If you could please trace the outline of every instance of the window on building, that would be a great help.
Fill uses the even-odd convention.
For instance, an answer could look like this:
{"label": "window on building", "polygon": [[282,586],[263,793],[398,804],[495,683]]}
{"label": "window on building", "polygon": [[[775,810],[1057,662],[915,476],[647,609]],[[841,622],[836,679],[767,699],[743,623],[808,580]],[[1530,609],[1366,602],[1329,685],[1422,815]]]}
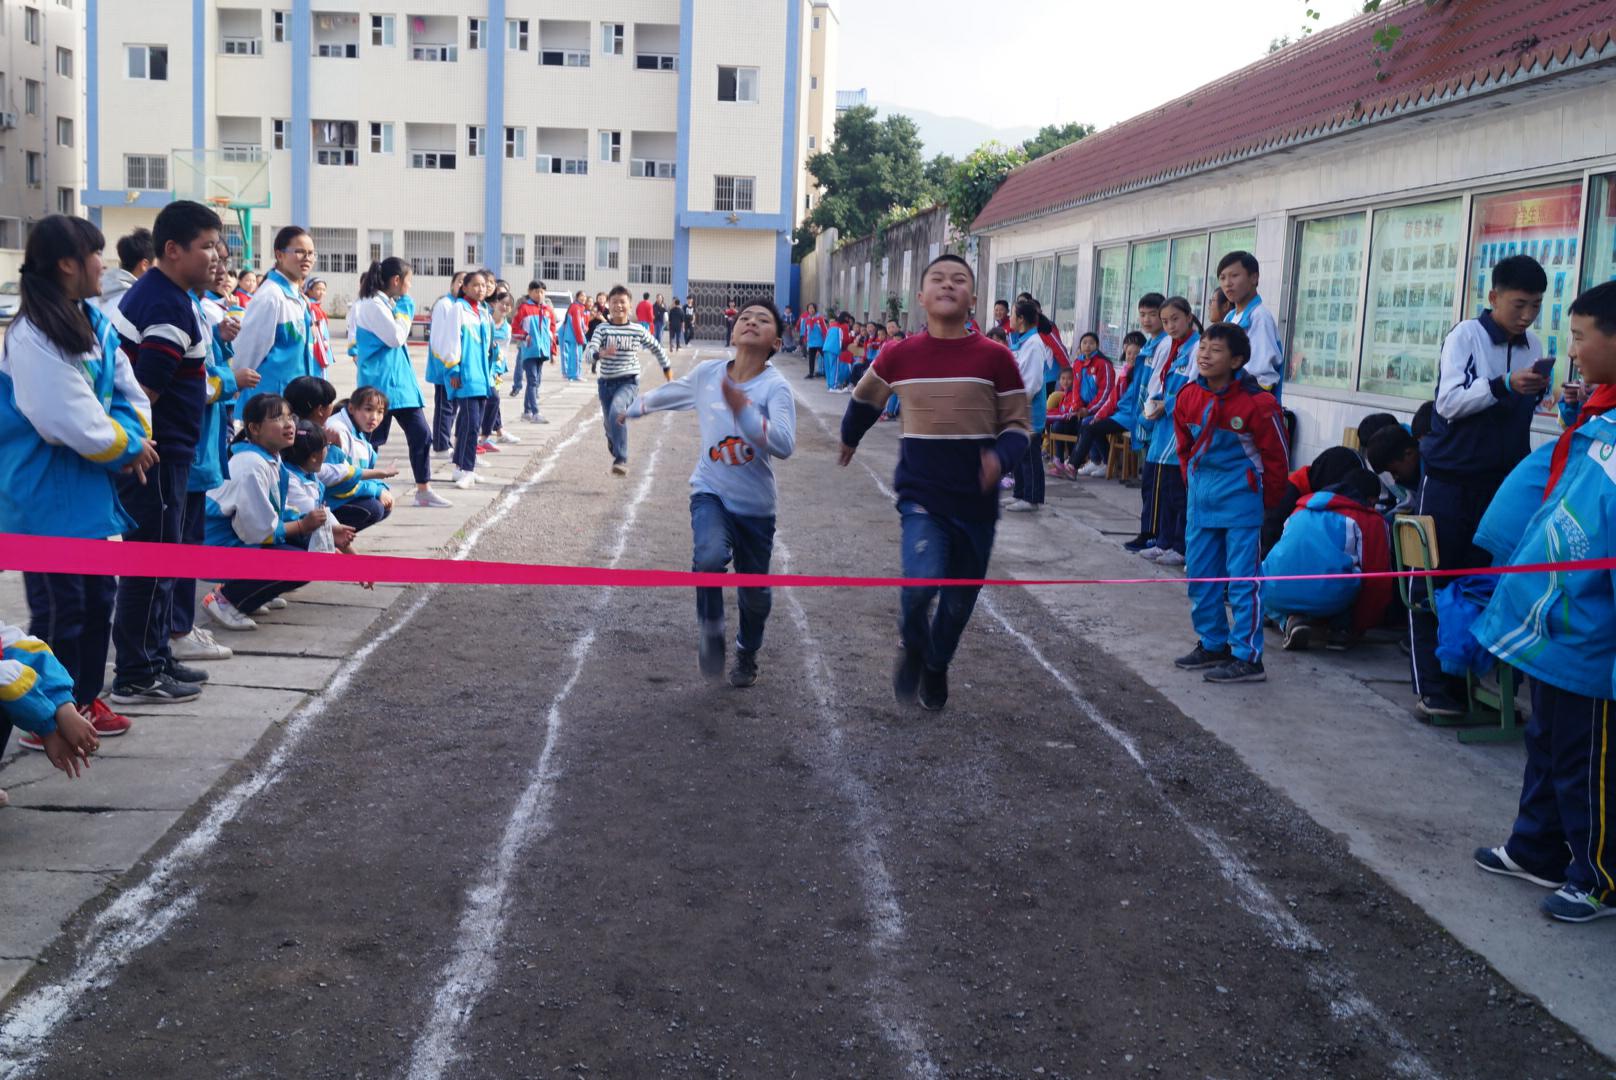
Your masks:
{"label": "window on building", "polygon": [[289,26],[289,13],[285,11],[271,11],[272,29],[272,42],[284,44],[289,40],[290,33]]}
{"label": "window on building", "polygon": [[144,45],[126,46],[127,72],[129,78],[134,79],[156,81],[166,81],[168,76],[168,51],[166,46]]}
{"label": "window on building", "polygon": [[169,189],[168,176],[168,157],[161,155],[125,155],[125,187],[134,190],[165,190]]}
{"label": "window on building", "polygon": [[1205,232],[1193,236],[1177,238],[1171,241],[1168,282],[1165,294],[1169,296],[1184,296],[1198,314],[1203,312],[1208,269],[1209,236]]}
{"label": "window on building", "polygon": [[415,169],[436,170],[455,170],[457,162],[457,156],[454,152],[443,151],[421,150],[411,152],[410,167]]}
{"label": "window on building", "polygon": [[636,70],[650,71],[676,72],[678,68],[678,54],[666,53],[638,52],[636,56]]}
{"label": "window on building", "polygon": [[392,47],[395,43],[395,35],[396,31],[395,16],[389,15],[373,14],[370,18],[372,45],[376,47]]}
{"label": "window on building", "polygon": [[540,65],[547,66],[581,67],[586,68],[590,66],[590,53],[585,49],[540,49]]}
{"label": "window on building", "polygon": [[20,249],[24,246],[20,219],[0,217],[0,248]]}
{"label": "window on building", "polygon": [[625,24],[617,23],[603,23],[601,27],[602,31],[602,54],[620,56],[624,54],[625,48]]}
{"label": "window on building", "polygon": [[225,55],[238,56],[262,56],[262,38],[254,34],[252,35],[223,35],[221,41],[221,50]]}
{"label": "window on building", "polygon": [[1133,245],[1128,282],[1128,297],[1124,305],[1124,320],[1127,321],[1130,314],[1127,310],[1128,305],[1137,305],[1138,298],[1149,292],[1166,292],[1170,255],[1170,242],[1164,239]]}
{"label": "window on building", "polygon": [[808,138],[808,147],[811,151],[816,148],[816,136],[810,135]]}
{"label": "window on building", "polygon": [[358,59],[358,44],[354,42],[319,42],[314,46],[314,55],[324,58],[337,58]]}
{"label": "window on building", "polygon": [[1492,268],[1508,254],[1525,254],[1536,260],[1547,273],[1548,289],[1539,318],[1531,327],[1541,340],[1547,357],[1557,360],[1552,387],[1538,407],[1543,416],[1556,413],[1557,386],[1569,375],[1569,306],[1579,293],[1579,234],[1584,188],[1578,180],[1546,186],[1481,195],[1473,197],[1466,295],[1460,318],[1475,318],[1486,308]]}
{"label": "window on building", "polygon": [[1089,327],[1078,328],[1077,296],[1078,276],[1077,255],[1069,253],[1058,257],[1057,261],[1054,300],[1054,320],[1070,343],[1075,346],[1079,333],[1087,331]]}
{"label": "window on building", "polygon": [[289,121],[283,119],[272,119],[272,149],[277,150],[286,150],[288,146],[287,126]]}
{"label": "window on building", "polygon": [[619,270],[620,248],[620,241],[616,238],[599,237],[597,241],[597,257],[596,264],[598,270]]}
{"label": "window on building", "polygon": [[440,232],[405,230],[403,237],[404,250],[413,273],[422,276],[451,278],[455,272],[454,238],[451,232]]}
{"label": "window on building", "polygon": [[[1125,245],[1099,251],[1097,256],[1094,289],[1096,312],[1094,323],[1104,352],[1109,356],[1118,357],[1122,355],[1122,339],[1132,325],[1127,284],[1129,260],[1129,251]],[[999,292],[1008,292],[1002,285],[1001,277]]]}
{"label": "window on building", "polygon": [[37,8],[27,7],[24,10],[24,18],[25,40],[31,44],[40,44],[42,37],[42,24],[41,13]]}
{"label": "window on building", "polygon": [[581,283],[586,277],[585,254],[586,238],[582,236],[566,236],[541,234],[534,237],[535,261],[535,276],[553,285],[558,282],[567,283]]}
{"label": "window on building", "polygon": [[315,164],[330,166],[358,166],[358,124],[353,121],[329,120],[313,120],[311,124],[312,145]]}
{"label": "window on building", "polygon": [[487,47],[487,22],[486,18],[472,17],[468,20],[467,50],[479,50]]}
{"label": "window on building", "polygon": [[394,235],[392,230],[368,230],[367,241],[368,255],[371,262],[378,262],[392,257]]}
{"label": "window on building", "polygon": [[813,24],[813,29],[817,31],[821,28],[820,20],[820,16],[814,16],[812,26]]}
{"label": "window on building", "polygon": [[1590,286],[1616,279],[1616,175],[1608,174],[1592,178],[1590,203],[1587,214],[1588,232],[1584,246],[1585,260],[1582,270],[1582,280]]}
{"label": "window on building", "polygon": [[620,163],[622,159],[622,133],[618,131],[600,131],[600,161],[608,163]]}
{"label": "window on building", "polygon": [[754,207],[754,191],[755,179],[750,177],[715,176],[715,210],[731,212],[751,212]]}
{"label": "window on building", "polygon": [[262,160],[262,150],[260,145],[252,143],[232,142],[228,142],[220,144],[220,156],[223,161],[234,163],[250,163]]}
{"label": "window on building", "polygon": [[[221,235],[234,261],[243,260],[245,251],[244,236],[239,224],[231,214],[224,223]],[[262,226],[255,223],[252,228],[253,250],[256,258],[264,253],[261,241]]]}
{"label": "window on building", "polygon": [[1361,212],[1302,222],[1299,227],[1289,356],[1290,378],[1298,384],[1346,389],[1355,388],[1362,306],[1360,292],[1368,224],[1366,214]]}
{"label": "window on building", "polygon": [[645,159],[635,158],[631,162],[630,176],[634,178],[659,179],[676,179],[677,161],[667,160]]}
{"label": "window on building", "polygon": [[[505,158],[510,159],[526,159],[526,128],[507,126],[504,130],[504,136]],[[516,261],[519,264],[525,263],[525,259]]]}
{"label": "window on building", "polygon": [[1461,198],[1379,210],[1373,215],[1362,367],[1359,390],[1415,399],[1430,399],[1435,391],[1443,340],[1457,318],[1459,266],[1465,233]]}
{"label": "window on building", "polygon": [[509,268],[525,267],[527,263],[526,253],[527,249],[525,236],[517,234],[501,234],[501,266]]}
{"label": "window on building", "polygon": [[746,67],[719,67],[718,72],[718,101],[723,102],[758,103],[759,69]]}
{"label": "window on building", "polygon": [[673,241],[668,239],[642,239],[630,238],[628,244],[628,282],[634,285],[672,285]]}
{"label": "window on building", "polygon": [[810,89],[817,91],[819,88],[818,76],[811,76],[810,84]]}
{"label": "window on building", "polygon": [[316,251],[315,272],[325,274],[358,274],[358,234],[356,229],[351,229],[313,226],[308,231]]}
{"label": "window on building", "polygon": [[56,73],[62,77],[73,78],[75,68],[73,50],[62,47],[57,47],[55,54]]}
{"label": "window on building", "polygon": [[42,185],[44,179],[43,154],[36,151],[27,151],[25,155],[25,173],[26,183],[31,187],[37,187]]}
{"label": "window on building", "polygon": [[370,152],[374,154],[390,155],[394,153],[394,124],[390,122],[370,122],[369,131]]}
{"label": "window on building", "polygon": [[467,144],[469,157],[475,158],[484,157],[486,150],[486,127],[481,125],[470,125],[468,129],[468,139]]}
{"label": "window on building", "polygon": [[482,233],[465,233],[464,240],[465,261],[463,265],[474,267],[481,267],[486,265],[484,258],[484,238]]}
{"label": "window on building", "polygon": [[[529,19],[506,19],[506,48],[513,51],[528,51],[530,42]],[[525,264],[525,259],[520,261]]]}
{"label": "window on building", "polygon": [[25,114],[32,116],[36,116],[40,114],[42,107],[43,87],[41,83],[27,78],[24,82],[24,94]]}
{"label": "window on building", "polygon": [[74,143],[74,120],[66,117],[58,117],[56,121],[56,135],[57,145],[64,147],[72,147]]}

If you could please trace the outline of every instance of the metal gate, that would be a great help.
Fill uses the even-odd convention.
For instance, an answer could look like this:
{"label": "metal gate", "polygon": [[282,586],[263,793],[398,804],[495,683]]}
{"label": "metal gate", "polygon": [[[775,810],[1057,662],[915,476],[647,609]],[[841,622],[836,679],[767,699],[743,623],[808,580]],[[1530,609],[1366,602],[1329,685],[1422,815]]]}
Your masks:
{"label": "metal gate", "polygon": [[773,300],[775,293],[774,283],[718,282],[691,281],[689,287],[689,297],[695,308],[695,327],[692,339],[725,341],[727,335],[723,312],[727,308],[761,296]]}

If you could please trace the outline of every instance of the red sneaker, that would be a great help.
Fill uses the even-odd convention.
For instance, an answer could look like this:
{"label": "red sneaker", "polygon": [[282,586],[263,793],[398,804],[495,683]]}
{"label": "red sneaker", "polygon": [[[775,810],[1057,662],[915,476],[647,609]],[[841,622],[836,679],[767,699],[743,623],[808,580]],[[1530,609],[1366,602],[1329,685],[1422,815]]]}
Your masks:
{"label": "red sneaker", "polygon": [[491,441],[485,440],[478,445],[478,453],[502,453],[501,449]]}
{"label": "red sneaker", "polygon": [[481,455],[485,454],[489,452],[489,448],[481,444],[476,447],[476,454]]}
{"label": "red sneaker", "polygon": [[22,732],[19,737],[18,742],[23,748],[33,751],[39,752],[43,752],[44,745],[41,737],[30,732]]}
{"label": "red sneaker", "polygon": [[103,699],[97,698],[87,710],[81,710],[90,721],[98,735],[103,738],[116,737],[126,734],[132,726],[132,722],[127,718],[113,711]]}

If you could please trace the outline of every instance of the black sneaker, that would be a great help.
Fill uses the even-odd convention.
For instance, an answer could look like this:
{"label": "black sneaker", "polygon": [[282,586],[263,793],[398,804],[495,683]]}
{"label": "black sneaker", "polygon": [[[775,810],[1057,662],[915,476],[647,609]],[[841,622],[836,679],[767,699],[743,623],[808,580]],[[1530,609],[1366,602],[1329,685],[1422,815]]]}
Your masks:
{"label": "black sneaker", "polygon": [[1198,643],[1195,649],[1192,653],[1174,660],[1175,666],[1186,671],[1202,670],[1219,667],[1233,659],[1232,652],[1227,648],[1218,651],[1208,650]]}
{"label": "black sneaker", "polygon": [[1266,681],[1266,674],[1262,662],[1258,660],[1249,661],[1236,658],[1207,672],[1203,677],[1206,682],[1217,684],[1260,683]]}
{"label": "black sneaker", "polygon": [[1417,713],[1428,718],[1442,718],[1463,717],[1468,715],[1468,710],[1465,705],[1445,691],[1422,696],[1416,707]]}
{"label": "black sneaker", "polygon": [[1152,538],[1140,533],[1140,535],[1122,545],[1126,551],[1136,554],[1152,546],[1154,542]]}
{"label": "black sneaker", "polygon": [[923,669],[923,656],[917,651],[913,652],[906,649],[900,649],[894,668],[893,677],[893,687],[896,700],[901,704],[912,704],[916,702]]}
{"label": "black sneaker", "polygon": [[738,648],[729,675],[729,681],[732,686],[738,688],[746,688],[754,685],[758,677],[758,669],[755,652]]}
{"label": "black sneaker", "polygon": [[1544,876],[1522,867],[1511,858],[1503,846],[1488,848],[1477,848],[1474,853],[1474,860],[1477,866],[1490,873],[1517,878],[1551,890],[1558,890],[1566,884],[1565,876],[1563,872],[1556,876]]}
{"label": "black sneaker", "polygon": [[716,679],[723,676],[726,653],[725,634],[720,628],[716,633],[704,632],[700,635],[699,650],[699,666],[702,674],[709,678]]}
{"label": "black sneaker", "polygon": [[188,700],[199,695],[202,689],[199,685],[181,682],[166,673],[160,673],[146,682],[115,683],[109,696],[111,701],[120,704],[160,704]]}
{"label": "black sneaker", "polygon": [[928,711],[937,712],[942,710],[946,705],[948,697],[947,669],[940,671],[934,670],[929,667],[923,667],[918,694],[920,704]]}
{"label": "black sneaker", "polygon": [[1300,616],[1292,615],[1286,618],[1283,629],[1283,650],[1288,651],[1307,651],[1310,645],[1312,636],[1312,626]]}
{"label": "black sneaker", "polygon": [[1331,630],[1326,642],[1327,651],[1342,652],[1352,649],[1354,641],[1352,632],[1344,627]]}
{"label": "black sneaker", "polygon": [[178,682],[184,684],[199,685],[208,682],[209,674],[203,670],[189,667],[175,660],[170,660],[165,670],[166,674]]}

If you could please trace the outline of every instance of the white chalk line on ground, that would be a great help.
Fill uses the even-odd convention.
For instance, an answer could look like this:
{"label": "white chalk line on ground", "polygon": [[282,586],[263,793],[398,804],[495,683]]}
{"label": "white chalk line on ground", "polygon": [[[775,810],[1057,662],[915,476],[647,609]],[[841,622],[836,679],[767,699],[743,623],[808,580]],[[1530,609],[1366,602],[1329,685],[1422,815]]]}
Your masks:
{"label": "white chalk line on ground", "polygon": [[[1031,637],[1009,622],[985,590],[977,602],[1062,688],[1086,719],[1111,739],[1134,761],[1168,810],[1205,849],[1227,881],[1237,890],[1242,908],[1259,920],[1276,946],[1304,955],[1310,985],[1325,998],[1333,1019],[1372,1026],[1397,1054],[1391,1064],[1397,1074],[1415,1080],[1440,1080],[1441,1075],[1418,1052],[1386,1014],[1357,989],[1349,971],[1328,962],[1324,948],[1317,938],[1261,884],[1252,868],[1236,854],[1214,830],[1190,821],[1160,783],[1133,738],[1107,720],[1066,674],[1050,662]],[[895,500],[895,492],[863,458],[855,458],[883,496]],[[809,406],[808,410],[827,435],[840,440],[823,418]]]}
{"label": "white chalk line on ground", "polygon": [[[196,893],[181,884],[180,876],[216,845],[223,831],[251,800],[276,783],[314,724],[343,693],[373,654],[410,624],[440,588],[435,585],[423,587],[395,620],[341,665],[326,687],[310,698],[287,718],[281,740],[260,769],[219,796],[196,827],[155,863],[141,881],[122,892],[94,918],[80,947],[79,959],[63,978],[37,989],[20,999],[0,1023],[0,1076],[21,1076],[32,1070],[45,1051],[47,1038],[68,1016],[85,993],[104,984],[133,954],[162,937],[177,920],[195,907]],[[585,419],[575,431],[547,451],[545,460],[531,476],[497,502],[483,523],[461,541],[450,558],[464,560],[487,529],[505,518],[523,496],[549,476],[565,451],[582,439],[591,425]]]}
{"label": "white chalk line on ground", "polygon": [[[508,818],[498,845],[470,891],[454,935],[454,951],[439,974],[432,1008],[415,1043],[406,1075],[411,1080],[433,1080],[444,1075],[457,1059],[459,1039],[498,970],[498,952],[510,912],[509,893],[519,858],[528,845],[549,834],[556,777],[554,756],[562,726],[562,709],[580,680],[596,639],[600,617],[615,590],[607,587],[598,594],[593,605],[591,624],[576,640],[571,651],[574,668],[548,707],[543,747],[526,786]],[[659,438],[617,530],[606,566],[615,568],[623,556],[641,508],[651,489],[663,442]],[[666,435],[672,413],[663,416],[662,433]]]}
{"label": "white chalk line on ground", "polygon": [[[810,628],[808,616],[792,588],[781,591],[805,645],[804,666],[826,735],[829,770],[842,794],[852,808],[855,834],[853,849],[866,909],[872,925],[870,947],[878,966],[871,979],[872,1003],[880,1032],[902,1057],[907,1075],[928,1079],[942,1076],[939,1068],[928,1052],[914,1017],[914,1007],[901,983],[887,968],[905,933],[903,909],[881,851],[876,824],[878,813],[871,787],[850,770],[844,750],[844,734],[834,706],[834,674]],[[776,545],[781,557],[781,573],[791,573],[792,558],[787,544],[777,536]]]}

